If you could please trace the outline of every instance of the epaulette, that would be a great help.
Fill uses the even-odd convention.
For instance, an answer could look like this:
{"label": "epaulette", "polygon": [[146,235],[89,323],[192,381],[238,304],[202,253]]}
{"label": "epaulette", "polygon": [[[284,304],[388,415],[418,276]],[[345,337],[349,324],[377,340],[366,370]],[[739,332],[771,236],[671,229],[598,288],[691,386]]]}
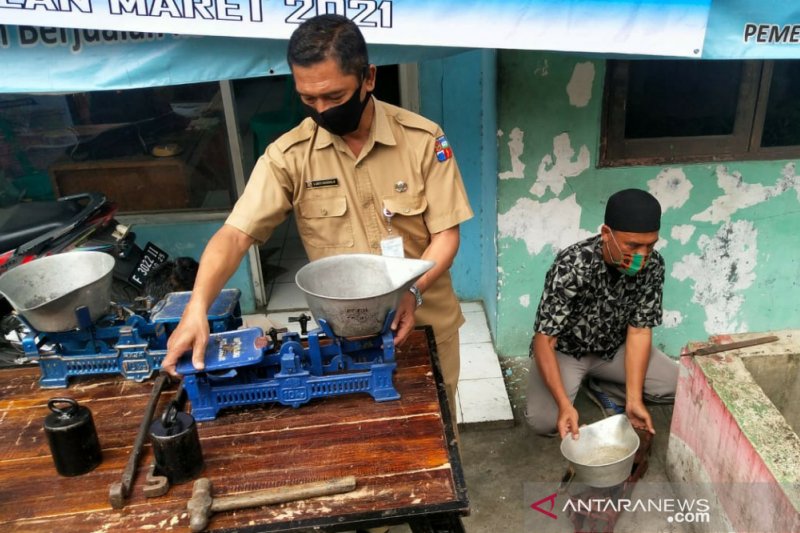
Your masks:
{"label": "epaulette", "polygon": [[304,120],[296,127],[284,134],[274,141],[275,146],[283,153],[287,152],[291,147],[299,143],[307,140],[311,138],[313,134],[313,120],[309,118]]}
{"label": "epaulette", "polygon": [[395,108],[395,113],[391,114],[399,123],[406,127],[425,131],[432,135],[436,135],[440,128],[436,123],[424,117],[412,112],[399,108]]}

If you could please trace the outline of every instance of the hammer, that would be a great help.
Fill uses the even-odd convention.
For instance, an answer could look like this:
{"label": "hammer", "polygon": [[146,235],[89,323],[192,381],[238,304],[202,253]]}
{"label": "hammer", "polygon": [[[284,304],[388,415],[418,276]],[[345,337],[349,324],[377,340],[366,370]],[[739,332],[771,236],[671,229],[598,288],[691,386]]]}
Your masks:
{"label": "hammer", "polygon": [[278,503],[282,503],[321,496],[350,492],[356,488],[356,477],[349,476],[330,480],[266,489],[231,496],[212,498],[212,482],[207,478],[200,478],[194,482],[191,498],[187,504],[190,520],[190,529],[194,532],[201,532],[207,527],[211,514],[216,512],[229,511]]}

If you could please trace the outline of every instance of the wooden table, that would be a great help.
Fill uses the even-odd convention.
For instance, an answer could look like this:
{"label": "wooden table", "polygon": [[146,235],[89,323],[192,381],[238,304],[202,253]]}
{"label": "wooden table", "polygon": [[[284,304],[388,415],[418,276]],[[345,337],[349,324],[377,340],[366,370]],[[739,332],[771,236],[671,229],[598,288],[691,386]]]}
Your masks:
{"label": "wooden table", "polygon": [[[311,402],[297,409],[276,405],[227,410],[216,420],[198,424],[205,465],[202,475],[211,479],[217,496],[352,475],[358,480],[355,492],[297,502],[213,515],[209,527],[216,531],[296,531],[318,527],[332,532],[407,521],[414,531],[463,531],[459,516],[468,514],[468,498],[438,366],[432,364],[435,347],[430,329],[417,329],[398,353],[395,383],[402,399],[379,404],[363,393]],[[173,530],[188,531],[186,504],[191,494],[191,483],[175,486],[164,496],[147,500],[141,492],[153,451],[146,445],[129,502],[123,510],[113,510],[108,503],[109,484],[119,481],[152,388],[152,381],[139,384],[115,377],[78,380],[67,389],[39,389],[37,367],[0,370],[0,531],[8,532]],[[103,451],[103,463],[91,473],[72,478],[57,476],[43,430],[47,399],[68,395],[91,409]],[[157,416],[174,394],[170,390],[162,396]]]}

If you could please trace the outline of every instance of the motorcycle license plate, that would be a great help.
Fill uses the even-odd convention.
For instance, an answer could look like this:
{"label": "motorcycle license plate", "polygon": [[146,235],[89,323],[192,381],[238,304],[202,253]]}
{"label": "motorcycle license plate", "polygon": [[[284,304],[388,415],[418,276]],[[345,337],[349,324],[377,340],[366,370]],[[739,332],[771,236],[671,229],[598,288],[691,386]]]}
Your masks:
{"label": "motorcycle license plate", "polygon": [[138,287],[143,289],[145,281],[154,268],[163,263],[169,258],[168,254],[148,241],[143,251],[141,259],[130,275],[128,281]]}

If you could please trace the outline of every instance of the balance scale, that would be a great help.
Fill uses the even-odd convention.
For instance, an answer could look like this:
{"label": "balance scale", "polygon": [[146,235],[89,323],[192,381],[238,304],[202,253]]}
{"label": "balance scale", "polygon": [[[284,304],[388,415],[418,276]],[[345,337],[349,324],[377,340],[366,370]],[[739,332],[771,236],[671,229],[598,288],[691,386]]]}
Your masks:
{"label": "balance scale", "polygon": [[[93,323],[85,306],[78,306],[75,311],[79,328],[63,332],[48,332],[36,331],[20,314],[20,319],[26,326],[27,330],[22,340],[22,347],[26,356],[37,361],[41,371],[40,386],[44,388],[64,388],[68,386],[70,378],[82,376],[119,375],[136,382],[141,382],[153,376],[161,368],[161,363],[167,352],[167,339],[176,327],[191,296],[191,292],[178,292],[169,294],[149,311],[132,308],[118,304],[112,304],[109,313]],[[209,309],[208,317],[211,332],[234,330],[242,325],[239,303],[240,293],[239,289],[224,289]]]}
{"label": "balance scale", "polygon": [[[296,408],[314,399],[366,392],[377,401],[397,400],[400,396],[392,381],[396,369],[394,335],[390,327],[400,300],[414,282],[435,264],[428,261],[361,254],[326,257],[303,266],[295,277],[298,286],[303,292],[320,328],[309,332],[305,343],[297,333],[271,331],[267,337],[261,328],[242,328],[238,289],[224,289],[208,310],[210,336],[205,355],[205,368],[199,372],[192,365],[190,351],[177,364],[196,421],[214,420],[222,409],[265,403],[278,403]],[[167,352],[167,339],[177,326],[191,297],[191,292],[170,293],[150,310],[116,304],[106,307],[110,295],[103,293],[101,298],[91,291],[109,277],[111,263],[82,283],[86,284],[52,296],[26,321],[24,310],[18,313],[29,330],[21,340],[25,354],[38,362],[41,372],[40,385],[45,388],[65,388],[74,376],[117,375],[140,383],[157,373]],[[35,279],[40,291],[47,286],[59,286],[60,261],[86,261],[90,266],[108,262],[107,255],[84,251],[82,256],[64,254],[49,258],[45,269],[36,270],[36,261],[17,267],[15,275],[25,280]],[[49,324],[52,317],[58,318],[59,332],[37,331],[32,323]],[[32,309],[23,301],[19,309]],[[35,299],[36,295],[24,294],[25,299]],[[13,280],[6,278],[6,286],[14,285]]]}

